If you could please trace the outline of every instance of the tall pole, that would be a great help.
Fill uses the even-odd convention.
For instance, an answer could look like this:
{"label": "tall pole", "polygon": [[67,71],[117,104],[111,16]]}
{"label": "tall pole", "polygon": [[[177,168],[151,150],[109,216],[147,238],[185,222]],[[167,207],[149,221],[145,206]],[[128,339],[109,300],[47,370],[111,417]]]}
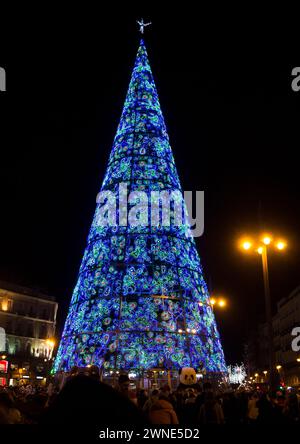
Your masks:
{"label": "tall pole", "polygon": [[269,358],[269,381],[271,389],[275,388],[275,365],[274,352],[273,329],[272,318],[271,303],[269,281],[268,264],[267,251],[267,247],[265,244],[262,248],[262,256],[263,278],[264,282],[265,304],[266,313],[267,331],[268,338]]}

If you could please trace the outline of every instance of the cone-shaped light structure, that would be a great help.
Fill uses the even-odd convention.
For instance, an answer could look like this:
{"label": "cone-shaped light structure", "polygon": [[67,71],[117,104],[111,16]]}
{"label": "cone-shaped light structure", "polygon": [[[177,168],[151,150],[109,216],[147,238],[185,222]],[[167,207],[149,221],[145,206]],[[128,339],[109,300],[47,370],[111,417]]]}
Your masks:
{"label": "cone-shaped light structure", "polygon": [[[224,357],[206,284],[204,280],[198,254],[187,223],[182,225],[157,223],[141,223],[150,218],[146,201],[153,202],[153,192],[178,193],[181,197],[181,188],[144,42],[141,40],[120,122],[114,141],[101,191],[117,195],[116,202],[99,201],[89,235],[77,282],[74,291],[54,366],[54,371],[68,370],[75,365],[82,367],[93,363],[109,371],[133,370],[138,371],[156,368],[173,369],[189,366],[209,372],[226,372]],[[140,223],[130,224],[124,211],[119,211],[120,203],[130,195],[128,214],[139,208],[134,214]],[[116,222],[105,226],[100,221],[105,208],[107,213],[117,208]],[[136,191],[145,193],[136,199]],[[174,218],[176,204],[171,205]]]}

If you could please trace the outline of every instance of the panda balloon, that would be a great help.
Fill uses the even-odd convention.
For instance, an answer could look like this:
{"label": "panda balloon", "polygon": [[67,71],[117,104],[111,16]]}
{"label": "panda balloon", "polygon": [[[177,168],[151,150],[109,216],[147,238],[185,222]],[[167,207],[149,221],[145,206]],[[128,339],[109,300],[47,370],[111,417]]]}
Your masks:
{"label": "panda balloon", "polygon": [[198,391],[200,388],[199,384],[197,382],[197,378],[195,369],[190,367],[184,367],[179,370],[179,383],[180,381],[178,388],[183,390],[188,389],[194,389]]}

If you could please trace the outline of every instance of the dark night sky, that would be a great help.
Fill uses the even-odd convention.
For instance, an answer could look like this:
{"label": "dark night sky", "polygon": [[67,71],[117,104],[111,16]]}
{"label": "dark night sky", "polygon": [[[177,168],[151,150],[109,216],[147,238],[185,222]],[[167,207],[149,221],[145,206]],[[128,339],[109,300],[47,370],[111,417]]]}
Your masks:
{"label": "dark night sky", "polygon": [[0,193],[1,202],[0,261],[0,279],[40,289],[55,296],[60,303],[60,326],[65,317],[95,207],[95,198],[101,184],[127,89],[139,39],[135,19],[141,15],[153,21],[152,29],[146,35],[145,39],[183,190],[205,190],[205,234],[197,242],[206,277],[214,292],[226,295],[230,302],[228,309],[216,314],[227,360],[233,362],[242,360],[242,344],[247,334],[264,316],[264,305],[260,258],[255,256],[242,256],[235,245],[238,234],[268,228],[287,237],[291,246],[283,255],[273,254],[270,258],[271,293],[274,302],[287,295],[299,284],[300,243],[299,234],[299,151],[300,94],[291,90],[291,69],[300,65],[299,51],[294,51],[292,34],[276,22],[255,19],[245,20],[245,14],[228,22],[223,16],[205,15],[193,16],[192,12],[177,9],[168,15],[148,10],[125,14],[85,11],[67,20],[59,19],[24,22],[22,27],[14,22],[5,35],[5,42],[0,51],[0,65],[7,69],[7,93],[0,95],[1,134]]}

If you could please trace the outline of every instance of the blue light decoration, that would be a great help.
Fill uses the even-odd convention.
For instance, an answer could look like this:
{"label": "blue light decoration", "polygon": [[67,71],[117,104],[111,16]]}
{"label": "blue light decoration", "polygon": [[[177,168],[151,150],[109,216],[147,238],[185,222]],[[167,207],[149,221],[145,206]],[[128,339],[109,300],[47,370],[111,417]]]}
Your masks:
{"label": "blue light decoration", "polygon": [[[159,224],[152,226],[98,226],[97,219],[101,206],[98,202],[79,273],[78,280],[74,290],[58,351],[52,371],[68,370],[75,365],[81,367],[94,364],[107,371],[128,370],[139,372],[154,369],[176,370],[185,366],[191,366],[198,370],[216,373],[227,373],[223,352],[199,258],[188,224],[180,226],[163,226]],[[121,118],[114,141],[101,191],[109,190],[116,192],[121,182],[126,184],[128,191],[144,191],[149,197],[151,192],[165,190],[182,192],[144,42],[141,40]]]}

